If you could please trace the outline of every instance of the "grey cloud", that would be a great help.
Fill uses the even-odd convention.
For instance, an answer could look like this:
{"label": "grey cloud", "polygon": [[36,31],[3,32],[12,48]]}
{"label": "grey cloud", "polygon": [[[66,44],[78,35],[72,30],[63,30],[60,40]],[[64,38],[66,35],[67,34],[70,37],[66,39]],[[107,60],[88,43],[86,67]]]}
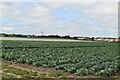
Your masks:
{"label": "grey cloud", "polygon": [[[79,35],[98,36],[117,36],[117,3],[111,3],[107,2],[101,3],[102,2],[98,3],[97,4],[95,0],[92,1],[94,2],[76,2],[78,3],[72,2],[60,2],[48,3],[50,2],[43,3],[39,5],[33,6],[32,5],[27,7],[26,5],[23,9],[16,9],[16,6],[14,5],[20,6],[19,4],[11,3],[5,3],[3,13],[4,14],[3,16],[11,18],[21,22],[24,22],[28,24],[37,24],[33,26],[25,26],[25,27],[21,29],[21,28],[16,26],[11,32],[31,33],[38,34],[42,31],[43,29],[46,34],[59,34],[63,35],[66,34],[75,35]],[[70,10],[78,14],[86,14],[84,17],[75,19],[76,20],[71,20],[66,23],[65,22],[62,26],[56,24],[56,21],[60,21],[58,20],[60,19],[53,14],[52,13],[53,10],[60,9],[58,8],[66,9]],[[99,20],[103,21],[100,23],[90,23],[83,19]],[[23,14],[25,15],[20,15]],[[87,1],[89,0],[85,0]],[[7,29],[7,26],[6,27]],[[17,31],[18,30],[20,31]]]}

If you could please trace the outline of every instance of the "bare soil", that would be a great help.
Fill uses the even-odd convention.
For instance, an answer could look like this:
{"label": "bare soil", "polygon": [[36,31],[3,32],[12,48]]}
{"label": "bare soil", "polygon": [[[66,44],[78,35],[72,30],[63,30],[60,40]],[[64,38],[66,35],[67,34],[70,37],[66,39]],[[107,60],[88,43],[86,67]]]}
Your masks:
{"label": "bare soil", "polygon": [[79,78],[79,76],[75,75],[76,74],[67,73],[62,70],[57,70],[54,68],[40,67],[35,66],[26,64],[23,64],[11,61],[6,60],[2,60],[2,62],[7,64],[10,65],[18,67],[30,69],[36,71],[40,73],[44,73],[57,72],[63,72],[70,78]]}
{"label": "bare soil", "polygon": [[27,64],[23,64],[11,61],[6,60],[2,60],[3,63],[14,66],[24,68],[30,69],[40,73],[44,73],[57,72],[55,71],[60,72],[64,72],[65,74],[65,76],[66,74],[68,78],[87,78],[92,79],[97,78],[107,80],[111,79],[109,80],[113,79],[116,80],[120,80],[120,70],[117,74],[116,72],[116,75],[112,77],[108,77],[96,76],[92,75],[82,76],[78,76],[74,74],[65,72],[62,70],[57,70],[54,68],[40,67],[35,66]]}

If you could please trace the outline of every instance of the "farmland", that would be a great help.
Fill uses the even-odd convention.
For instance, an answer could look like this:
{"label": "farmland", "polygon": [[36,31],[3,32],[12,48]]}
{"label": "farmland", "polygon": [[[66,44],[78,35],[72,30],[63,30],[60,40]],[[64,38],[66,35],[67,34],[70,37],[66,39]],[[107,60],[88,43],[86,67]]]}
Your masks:
{"label": "farmland", "polygon": [[118,43],[99,42],[59,42],[41,41],[17,41],[7,40],[3,40],[2,43],[3,44],[2,49],[2,58],[5,60],[13,61],[24,64],[28,64],[36,66],[51,67],[52,67],[59,70],[63,70],[66,72],[73,73],[79,76],[87,75],[106,76],[111,76],[116,75],[116,73],[120,71],[120,57],[118,53]]}

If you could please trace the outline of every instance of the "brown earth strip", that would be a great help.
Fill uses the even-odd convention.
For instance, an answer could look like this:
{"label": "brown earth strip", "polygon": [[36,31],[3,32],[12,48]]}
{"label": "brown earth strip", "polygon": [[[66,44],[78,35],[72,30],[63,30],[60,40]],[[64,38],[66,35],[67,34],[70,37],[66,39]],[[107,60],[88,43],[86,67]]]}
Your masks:
{"label": "brown earth strip", "polygon": [[[6,64],[18,67],[30,69],[36,71],[40,73],[49,73],[53,72],[51,73],[58,72],[62,72],[64,71],[62,70],[57,70],[54,68],[38,67],[36,66],[26,64],[22,64],[15,62],[6,60],[2,60],[2,62],[6,63]],[[78,78],[80,77],[74,74],[66,73],[64,72],[69,78]]]}
{"label": "brown earth strip", "polygon": [[120,75],[119,77],[120,73],[118,72],[116,76],[110,77],[94,76],[94,75],[81,76],[77,76],[77,75],[65,72],[62,70],[57,70],[54,68],[40,67],[35,66],[26,64],[23,64],[11,61],[6,60],[2,60],[3,63],[14,66],[24,68],[33,70],[40,73],[44,73],[48,74],[52,72],[52,73],[57,72],[64,72],[65,74],[66,76],[67,74],[67,78],[94,78],[92,79],[96,78],[103,79],[107,79],[111,78],[112,79],[113,78],[115,80],[120,80]]}

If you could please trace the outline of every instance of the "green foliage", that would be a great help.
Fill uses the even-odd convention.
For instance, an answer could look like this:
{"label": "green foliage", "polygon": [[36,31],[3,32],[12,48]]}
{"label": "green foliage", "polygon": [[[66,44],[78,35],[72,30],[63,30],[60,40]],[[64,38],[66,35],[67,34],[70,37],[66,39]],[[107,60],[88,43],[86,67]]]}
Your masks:
{"label": "green foliage", "polygon": [[67,76],[61,71],[57,71],[53,70],[49,72],[44,73],[40,73],[30,69],[26,68],[19,67],[11,65],[10,65],[3,63],[2,67],[3,65],[2,69],[3,73],[2,71],[2,78],[19,78],[23,79],[24,78],[30,78],[28,79],[33,78],[39,78],[37,79],[42,78],[65,78],[69,77]]}
{"label": "green foliage", "polygon": [[[2,67],[3,65],[3,69],[1,70],[3,70],[2,77],[5,78],[37,78],[41,77],[43,76],[40,76],[44,74],[39,74],[39,73],[28,69],[17,67],[8,65],[3,63]],[[44,77],[45,77],[45,76],[44,75]]]}
{"label": "green foliage", "polygon": [[17,34],[10,34],[0,33],[0,37],[17,37],[30,38],[55,38],[60,39],[58,38],[63,39],[71,39],[73,38],[68,35],[63,36],[57,35],[36,35],[32,34],[34,35],[29,35]]}
{"label": "green foliage", "polygon": [[14,61],[21,63],[31,64],[35,66],[54,67],[57,69],[61,69],[67,71],[65,72],[75,73],[78,75],[86,75],[91,74],[95,75],[108,76],[114,75],[119,70],[120,66],[119,61],[120,63],[120,57],[118,53],[118,43],[97,42],[49,42],[27,41],[3,41],[2,52],[3,52],[2,57],[4,59]]}

